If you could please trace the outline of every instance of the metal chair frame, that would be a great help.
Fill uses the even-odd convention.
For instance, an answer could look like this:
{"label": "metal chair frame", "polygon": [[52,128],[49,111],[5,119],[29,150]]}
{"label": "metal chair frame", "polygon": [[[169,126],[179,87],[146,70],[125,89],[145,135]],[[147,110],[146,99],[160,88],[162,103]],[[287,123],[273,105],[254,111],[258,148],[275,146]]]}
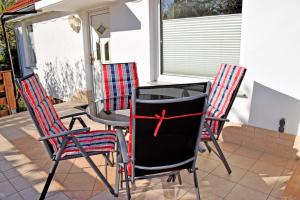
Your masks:
{"label": "metal chair frame", "polygon": [[[214,145],[216,149],[215,151],[208,143],[210,141],[204,141],[204,143],[209,153],[213,152],[220,158],[224,165],[229,175],[232,171],[230,167],[222,150],[217,141],[218,141],[219,137],[224,126],[225,122],[229,122],[229,118],[228,120],[227,117],[230,111],[236,97],[237,97],[239,89],[246,72],[246,68],[244,72],[245,73],[243,73],[239,82],[233,93],[228,106],[226,110],[224,115],[220,118],[212,117],[206,117],[206,120],[218,121],[220,122],[219,125],[217,132],[215,133],[212,132],[209,124],[205,121],[204,126],[209,134],[211,139],[211,141]],[[203,149],[199,149],[200,152],[203,152]]]}
{"label": "metal chair frame", "polygon": [[[26,100],[26,98],[21,92],[21,95],[25,100],[26,105],[35,125],[38,130],[40,136],[39,141],[42,142],[44,147],[52,161],[52,165],[42,192],[39,199],[41,200],[45,199],[47,193],[59,163],[62,160],[74,159],[75,158],[84,157],[100,179],[104,184],[112,195],[116,196],[115,191],[97,167],[90,157],[90,156],[102,154],[106,160],[110,161],[107,155],[109,152],[94,152],[90,153],[85,151],[78,141],[76,137],[72,136],[72,134],[78,133],[90,130],[80,116],[80,115],[84,115],[87,113],[83,112],[77,113],[61,117],[61,119],[72,118],[69,126],[70,130],[68,131],[62,132],[58,134],[50,136],[45,136],[39,126],[36,118],[31,107]],[[80,150],[81,154],[72,155],[68,155],[62,158],[62,154],[65,148],[68,141],[73,141],[77,148]],[[58,138],[63,137],[62,142],[56,154],[54,154],[54,151],[51,145],[48,141],[49,139]],[[76,120],[78,120],[84,128],[75,130],[71,130]],[[18,88],[21,88],[21,81],[22,81],[34,75],[35,74],[31,74],[16,81]]]}
{"label": "metal chair frame", "polygon": [[[133,134],[132,141],[133,147],[132,156],[131,160],[128,155],[127,146],[124,136],[121,130],[117,130],[118,144],[117,158],[118,160],[116,167],[115,193],[118,194],[119,192],[120,174],[120,170],[124,170],[125,179],[123,180],[126,184],[127,199],[131,199],[130,188],[130,182],[134,185],[136,180],[153,178],[157,177],[166,176],[173,177],[177,175],[180,183],[181,184],[180,170],[170,171],[157,174],[146,175],[144,176],[135,177],[134,170],[136,168],[140,169],[153,170],[160,170],[171,169],[175,167],[179,167],[185,164],[192,162],[192,167],[188,171],[193,174],[195,191],[196,193],[196,199],[200,200],[200,194],[198,181],[197,176],[197,171],[196,164],[198,152],[198,144],[200,143],[201,135],[202,131],[199,131],[196,142],[195,146],[194,155],[192,158],[185,160],[179,163],[175,163],[170,165],[151,167],[135,165],[134,161],[135,159],[135,133],[134,135],[135,129],[135,120],[132,120],[132,126]],[[178,98],[176,99],[152,100],[145,100],[137,99],[134,91],[132,101],[132,115],[135,115],[135,102],[146,103],[157,103],[155,104],[164,103],[171,103],[192,100],[199,98],[206,98],[204,105],[203,111],[205,112],[207,107],[207,94],[202,94],[195,96]],[[131,178],[128,177],[127,165],[132,162],[132,167]],[[201,120],[199,126],[199,130],[202,130],[205,117],[205,115],[201,115]]]}

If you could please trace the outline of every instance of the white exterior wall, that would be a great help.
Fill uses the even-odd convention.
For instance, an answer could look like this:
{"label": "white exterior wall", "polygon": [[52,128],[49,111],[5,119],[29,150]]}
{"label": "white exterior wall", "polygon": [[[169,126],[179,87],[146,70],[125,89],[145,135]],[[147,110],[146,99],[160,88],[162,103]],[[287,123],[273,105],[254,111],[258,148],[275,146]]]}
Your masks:
{"label": "white exterior wall", "polygon": [[111,30],[111,63],[126,62],[131,62],[133,61],[137,63],[137,67],[140,84],[143,85],[150,81],[150,49],[149,26],[149,0],[142,0],[141,1],[131,2],[122,1],[122,2],[113,4],[110,8]]}
{"label": "white exterior wall", "polygon": [[235,110],[239,112],[243,122],[248,122],[252,125],[273,130],[278,130],[278,122],[281,117],[287,118],[286,132],[300,135],[300,88],[299,70],[300,34],[300,25],[299,21],[300,15],[299,11],[300,5],[300,0],[292,0],[285,2],[278,0],[253,0],[249,1],[243,0],[243,7],[242,39],[241,52],[241,64],[248,69],[242,90],[250,97],[248,99],[238,100],[238,106],[236,102]]}
{"label": "white exterior wall", "polygon": [[35,71],[39,75],[41,80],[46,87],[47,90],[50,95],[57,98],[66,100],[72,97],[77,91],[87,91],[86,76],[87,67],[84,64],[83,41],[82,28],[79,33],[75,32],[71,27],[68,21],[68,15],[64,14],[58,15],[50,14],[35,18],[32,22],[33,24],[35,47],[37,62],[37,68]]}
{"label": "white exterior wall", "polygon": [[[229,116],[231,121],[244,123],[273,130],[278,130],[278,122],[283,116],[287,121],[285,132],[300,135],[300,89],[296,87],[300,85],[298,65],[298,55],[300,51],[300,33],[299,12],[300,2],[296,0],[290,0],[287,4],[279,0],[256,0],[248,1],[244,0],[243,4],[240,64],[248,69],[240,93],[245,94],[248,98],[236,98],[234,105]],[[150,80],[150,69],[151,71],[151,80],[177,83],[181,82],[204,81],[206,79],[174,76],[167,76],[159,75],[159,23],[157,17],[159,13],[157,8],[158,0],[143,0],[130,2],[123,0],[109,6],[110,13],[111,49],[111,62],[126,62],[133,61],[137,62],[139,76],[142,86]],[[89,58],[88,38],[87,10],[79,12],[83,22],[83,32],[75,33],[68,24],[67,17],[40,20],[41,22],[34,23],[34,32],[36,40],[36,47],[38,72],[43,76],[46,63],[51,63],[55,67],[57,76],[62,80],[62,75],[69,72],[75,73],[72,77],[76,77],[74,85],[81,89],[91,89]],[[72,70],[65,71],[69,65]],[[61,94],[64,98],[68,95]],[[152,49],[150,53],[150,44]]]}
{"label": "white exterior wall", "polygon": [[[79,91],[91,91],[92,87],[91,68],[89,60],[90,51],[89,44],[89,35],[88,12],[91,10],[82,10],[75,13],[58,12],[50,14],[45,14],[32,18],[34,33],[35,48],[37,60],[37,69],[33,70],[40,76],[41,80],[46,87],[51,96],[61,99],[68,100]],[[144,0],[137,2],[129,2],[125,0],[109,5],[99,5],[99,9],[108,8],[110,12],[110,28],[111,34],[110,43],[111,63],[122,62],[136,62],[138,67],[138,73],[141,85],[142,84],[150,81],[150,76],[149,17],[149,0]],[[74,15],[79,16],[82,22],[82,26],[79,33],[75,32],[71,27],[68,20],[68,15]]]}

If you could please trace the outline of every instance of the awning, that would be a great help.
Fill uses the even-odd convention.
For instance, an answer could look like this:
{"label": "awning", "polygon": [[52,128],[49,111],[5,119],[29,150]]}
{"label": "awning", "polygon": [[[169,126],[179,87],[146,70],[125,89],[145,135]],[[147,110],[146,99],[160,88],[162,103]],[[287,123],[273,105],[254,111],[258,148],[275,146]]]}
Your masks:
{"label": "awning", "polygon": [[35,8],[38,10],[42,10],[43,12],[48,11],[67,11],[69,12],[83,10],[95,8],[101,5],[108,5],[112,3],[119,1],[117,0],[43,0],[36,3],[35,4]]}
{"label": "awning", "polygon": [[34,3],[38,2],[40,0],[23,0],[19,1],[15,3],[11,6],[4,11],[6,12],[10,12],[23,11],[34,10]]}

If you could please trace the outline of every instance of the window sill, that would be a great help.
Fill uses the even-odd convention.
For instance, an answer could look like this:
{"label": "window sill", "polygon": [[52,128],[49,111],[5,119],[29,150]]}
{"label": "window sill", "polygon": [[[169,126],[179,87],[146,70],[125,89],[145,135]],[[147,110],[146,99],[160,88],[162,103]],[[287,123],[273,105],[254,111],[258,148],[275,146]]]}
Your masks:
{"label": "window sill", "polygon": [[168,83],[172,84],[173,83],[185,83],[202,82],[208,82],[208,81],[212,82],[213,80],[213,78],[203,77],[191,77],[187,76],[171,75],[160,75],[158,78],[157,82],[161,82],[166,84]]}
{"label": "window sill", "polygon": [[25,66],[26,69],[32,69],[37,70],[38,69],[37,66]]}

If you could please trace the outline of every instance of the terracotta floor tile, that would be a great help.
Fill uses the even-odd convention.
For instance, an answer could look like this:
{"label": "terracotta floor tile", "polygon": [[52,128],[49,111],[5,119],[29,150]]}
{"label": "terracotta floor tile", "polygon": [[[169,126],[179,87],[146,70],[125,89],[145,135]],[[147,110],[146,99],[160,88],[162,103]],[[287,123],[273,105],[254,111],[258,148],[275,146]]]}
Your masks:
{"label": "terracotta floor tile", "polygon": [[[220,197],[224,198],[233,188],[236,184],[235,183],[219,177],[218,177],[211,174],[204,178],[205,179],[200,180],[200,191],[202,191],[202,187],[210,187],[211,189],[211,191],[210,192]],[[206,191],[205,189],[204,191]]]}
{"label": "terracotta floor tile", "polygon": [[[269,200],[285,200],[283,199],[277,198],[270,196],[266,199]],[[286,200],[288,200],[287,198]]]}
{"label": "terracotta floor tile", "polygon": [[90,176],[85,173],[69,173],[65,179],[64,184],[65,190],[70,191],[74,191],[78,190],[85,191],[93,191],[96,179],[95,178]]}
{"label": "terracotta floor tile", "polygon": [[2,173],[8,170],[13,168],[12,164],[8,161],[4,159],[5,160],[0,161],[0,172],[2,172]]}
{"label": "terracotta floor tile", "polygon": [[245,174],[246,174],[247,170],[234,166],[230,166],[232,171],[231,175],[230,173],[229,175],[226,169],[223,165],[220,165],[213,171],[211,173],[216,176],[221,177],[227,180],[238,183]]}
{"label": "terracotta floor tile", "polygon": [[[64,190],[65,189],[64,185],[59,184],[59,183],[54,180],[53,180],[50,185],[47,195],[47,196],[51,196],[59,192]],[[46,180],[35,184],[34,183],[33,189],[39,193],[42,193],[42,191],[44,187]]]}
{"label": "terracotta floor tile", "polygon": [[[204,153],[200,153],[200,156],[202,156],[206,158],[211,159],[218,160],[219,162],[220,158],[213,152],[211,152],[209,153],[207,149]],[[229,151],[222,150],[226,158],[230,157],[233,153],[231,152],[227,152]]]}
{"label": "terracotta floor tile", "polygon": [[274,176],[279,176],[283,172],[284,168],[279,166],[274,165],[267,162],[262,161],[258,161],[248,170],[254,172],[261,175]]}
{"label": "terracotta floor tile", "polygon": [[1,182],[0,185],[0,199],[6,198],[7,197],[15,193],[16,193],[16,191],[12,184],[8,181],[3,181],[5,182]]}
{"label": "terracotta floor tile", "polygon": [[4,172],[3,173],[7,179],[14,178],[18,176],[20,176],[20,172],[18,172],[15,168],[11,168],[13,169],[10,169]]}
{"label": "terracotta floor tile", "polygon": [[251,172],[247,172],[247,174],[243,177],[239,183],[239,184],[244,186],[250,189],[254,189],[254,190],[262,192],[266,194],[269,194],[277,182],[278,178],[278,176],[273,176],[261,175]]}
{"label": "terracotta floor tile", "polygon": [[[224,199],[211,193],[202,193],[200,194],[201,200],[221,200]],[[180,198],[180,200],[195,200],[196,198],[195,194],[195,190],[193,189],[192,188],[189,192],[182,196],[184,197]]]}
{"label": "terracotta floor tile", "polygon": [[256,159],[255,160],[259,158],[261,155],[262,157],[263,152],[257,151],[256,150],[244,147],[241,147],[235,151],[234,154],[235,154],[247,157],[252,159]]}
{"label": "terracotta floor tile", "polygon": [[292,172],[289,170],[285,170],[278,178],[277,182],[272,190],[270,194],[270,196],[278,198],[282,197],[288,183],[288,182],[290,179],[292,175]]}
{"label": "terracotta floor tile", "polygon": [[254,164],[256,160],[242,156],[234,154],[235,155],[231,155],[227,160],[230,166],[236,166],[243,169],[247,169],[246,170],[252,167]]}
{"label": "terracotta floor tile", "polygon": [[7,180],[3,173],[0,172],[0,182],[6,181]]}
{"label": "terracotta floor tile", "polygon": [[203,157],[201,157],[201,153],[199,157],[198,155],[197,166],[198,168],[209,173],[210,172],[212,171],[221,164],[221,161],[213,160],[215,159],[210,159]]}
{"label": "terracotta floor tile", "polygon": [[47,173],[40,170],[35,170],[37,171],[30,171],[26,173],[23,175],[22,176],[28,181],[33,184],[35,184],[45,181],[47,179],[48,175]]}
{"label": "terracotta floor tile", "polygon": [[[187,170],[183,170],[182,172],[181,170],[181,176],[183,184],[188,184],[193,186],[194,184],[194,178],[193,173],[189,173]],[[204,171],[199,169],[200,170],[197,170],[198,181],[202,180],[204,178],[208,175],[208,172]],[[178,181],[178,179],[175,180]]]}
{"label": "terracotta floor tile", "polygon": [[19,193],[23,198],[27,200],[28,199],[38,199],[40,195],[35,189],[31,187],[32,188],[28,188],[19,192]]}
{"label": "terracotta floor tile", "polygon": [[184,195],[191,189],[190,185],[180,185],[177,183],[168,183],[165,181],[161,181],[161,182],[155,185],[148,190],[146,191],[152,191],[156,193],[160,194],[160,198],[165,199],[180,199]]}
{"label": "terracotta floor tile", "polygon": [[218,146],[220,146],[222,150],[232,153],[236,152],[240,147],[241,146],[236,144],[223,142],[218,144],[220,145]]}
{"label": "terracotta floor tile", "polygon": [[15,169],[16,169],[19,174],[22,175],[24,174],[33,171],[31,172],[41,171],[41,170],[35,163],[29,162],[31,163],[27,163],[14,168]]}
{"label": "terracotta floor tile", "polygon": [[268,195],[258,191],[252,190],[246,187],[240,185],[236,185],[236,187],[227,195],[225,199],[228,200],[266,200],[268,196]]}
{"label": "terracotta floor tile", "polygon": [[60,192],[56,194],[45,199],[48,200],[70,200],[70,199],[65,193],[61,192]]}
{"label": "terracotta floor tile", "polygon": [[20,191],[25,189],[31,187],[30,181],[29,183],[24,177],[20,176],[19,176],[12,179],[9,179],[10,182],[14,187],[17,191]]}
{"label": "terracotta floor tile", "polygon": [[299,167],[300,163],[299,160],[293,159],[289,159],[286,166],[284,166],[288,169],[295,169],[298,165]]}
{"label": "terracotta floor tile", "polygon": [[55,180],[59,183],[63,185],[64,182],[68,174],[69,173],[56,173],[54,177],[54,181]]}
{"label": "terracotta floor tile", "polygon": [[9,196],[6,198],[4,199],[9,200],[23,200],[23,199],[18,193],[14,193],[16,194],[13,194]]}
{"label": "terracotta floor tile", "polygon": [[13,155],[9,155],[5,156],[5,159],[14,167],[16,167],[24,165],[31,163],[31,160],[26,157],[25,155],[21,154],[17,154]]}
{"label": "terracotta floor tile", "polygon": [[[123,196],[125,195],[120,195],[118,196],[120,197],[116,198],[108,192],[104,191],[100,192],[96,193],[98,194],[93,194],[91,198],[88,200],[101,200],[99,199],[104,200],[124,200],[127,199]],[[133,197],[132,199],[134,199]]]}
{"label": "terracotta floor tile", "polygon": [[286,167],[288,160],[289,159],[284,158],[271,155],[269,153],[265,153],[258,159],[260,160],[274,165],[282,167]]}
{"label": "terracotta floor tile", "polygon": [[85,200],[90,199],[92,195],[92,191],[88,191],[84,190],[84,191],[77,190],[75,191],[66,191],[64,192],[70,199],[75,200]]}

